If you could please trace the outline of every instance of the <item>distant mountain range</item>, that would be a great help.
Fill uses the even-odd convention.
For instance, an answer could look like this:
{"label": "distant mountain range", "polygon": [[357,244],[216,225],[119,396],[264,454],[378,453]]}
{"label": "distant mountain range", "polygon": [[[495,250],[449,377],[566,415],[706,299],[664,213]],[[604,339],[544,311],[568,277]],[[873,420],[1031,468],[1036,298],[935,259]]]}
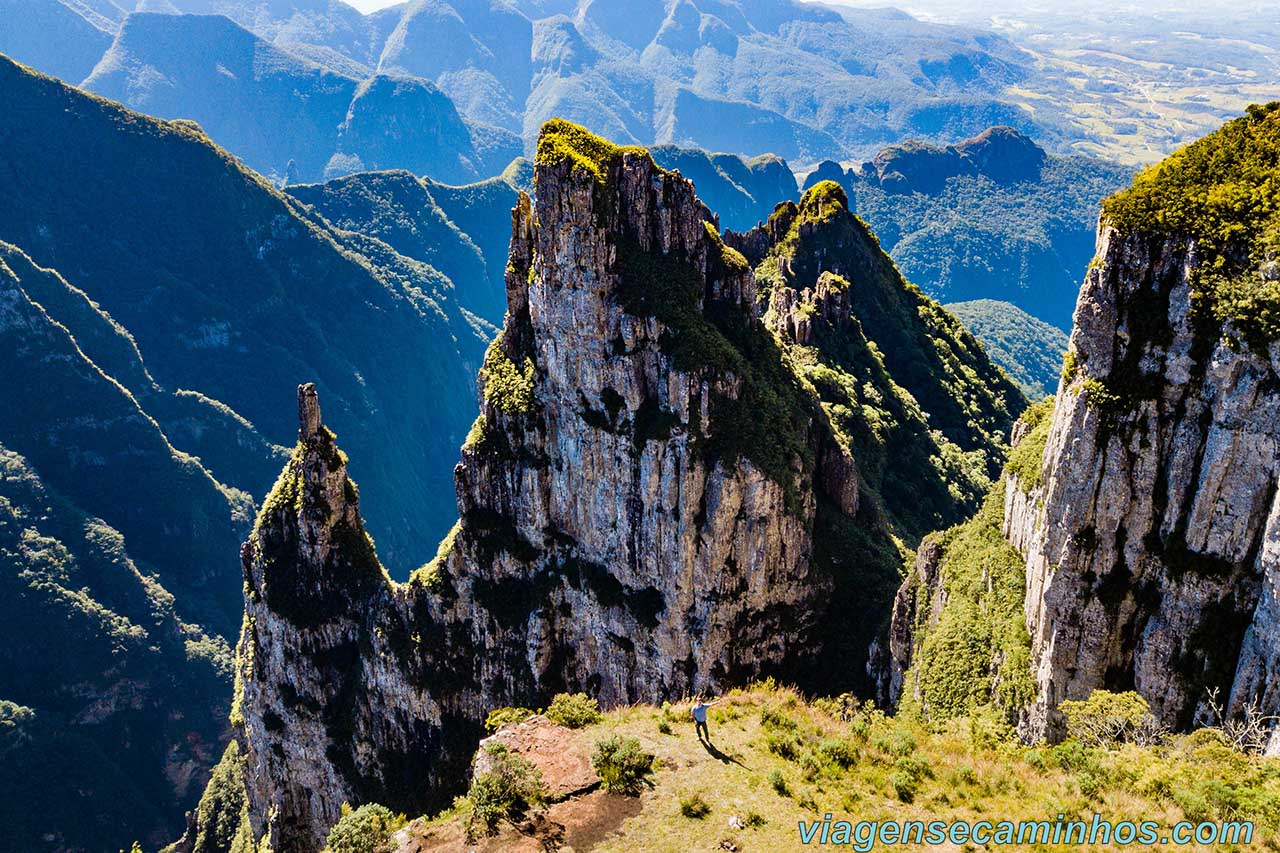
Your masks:
{"label": "distant mountain range", "polygon": [[356,78],[280,49],[222,16],[167,15],[140,13],[126,17],[113,43],[84,82],[83,87],[155,116],[194,119],[216,140],[243,158],[248,165],[278,181],[314,180],[369,169],[397,167],[430,174],[442,181],[461,183],[495,174],[523,151],[519,138],[511,132],[467,122],[458,113],[452,101],[433,84],[422,79],[382,74]]}
{"label": "distant mountain range", "polygon": [[844,185],[857,212],[869,223],[907,277],[944,302],[992,299],[1008,302],[1064,330],[1069,329],[1082,274],[1093,254],[1100,200],[1128,184],[1134,170],[1086,156],[1053,156],[1012,128],[996,127],[954,145],[938,146],[921,141],[887,147],[857,168],[847,169],[834,162],[824,162],[806,178],[806,187],[826,178]]}
{"label": "distant mountain range", "polygon": [[[284,178],[290,159],[304,181],[363,169],[406,168],[452,182],[495,174],[522,140],[526,151],[544,120],[561,115],[626,143],[665,144],[755,155],[766,151],[804,163],[864,156],[901,138],[952,139],[999,123],[1033,131],[1031,113],[1001,97],[1003,89],[1033,73],[1026,56],[1001,37],[980,30],[923,23],[897,11],[840,9],[790,0],[608,0],[496,3],[485,0],[417,0],[366,16],[336,0],[143,0],[135,5],[104,0],[0,0],[19,24],[0,33],[0,52],[154,114],[193,119],[262,173]],[[235,32],[215,15],[225,16],[258,38]]]}

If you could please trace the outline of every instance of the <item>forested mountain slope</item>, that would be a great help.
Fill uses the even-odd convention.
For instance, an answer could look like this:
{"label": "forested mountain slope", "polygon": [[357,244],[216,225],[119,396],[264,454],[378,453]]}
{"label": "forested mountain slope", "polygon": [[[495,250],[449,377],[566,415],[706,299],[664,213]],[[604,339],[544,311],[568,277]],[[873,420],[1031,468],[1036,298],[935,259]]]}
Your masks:
{"label": "forested mountain slope", "polygon": [[[193,805],[224,735],[230,677],[228,640],[240,626],[241,573],[237,554],[255,513],[252,495],[265,494],[295,433],[292,418],[269,415],[282,387],[288,400],[299,376],[312,376],[333,395],[331,411],[350,445],[368,449],[369,502],[387,509],[383,551],[402,576],[429,557],[454,513],[448,471],[474,414],[473,379],[491,328],[459,309],[446,276],[370,237],[334,229],[242,166],[192,126],[143,117],[0,58],[0,387],[0,439],[5,459],[0,485],[0,558],[6,590],[0,632],[6,715],[18,721],[3,749],[21,773],[22,791],[6,791],[6,832],[25,849],[118,849],[138,837],[155,846],[180,832],[183,810]],[[32,791],[54,806],[32,809]]]}

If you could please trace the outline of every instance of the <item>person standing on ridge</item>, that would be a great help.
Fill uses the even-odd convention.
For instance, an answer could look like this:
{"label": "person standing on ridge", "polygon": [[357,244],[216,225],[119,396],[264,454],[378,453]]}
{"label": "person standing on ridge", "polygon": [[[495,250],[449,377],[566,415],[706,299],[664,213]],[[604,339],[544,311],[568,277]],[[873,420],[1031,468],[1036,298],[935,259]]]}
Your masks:
{"label": "person standing on ridge", "polygon": [[695,730],[700,740],[705,737],[706,742],[710,743],[709,731],[707,725],[707,709],[711,706],[717,704],[719,700],[715,700],[710,702],[705,702],[701,696],[696,697],[691,711],[695,724]]}

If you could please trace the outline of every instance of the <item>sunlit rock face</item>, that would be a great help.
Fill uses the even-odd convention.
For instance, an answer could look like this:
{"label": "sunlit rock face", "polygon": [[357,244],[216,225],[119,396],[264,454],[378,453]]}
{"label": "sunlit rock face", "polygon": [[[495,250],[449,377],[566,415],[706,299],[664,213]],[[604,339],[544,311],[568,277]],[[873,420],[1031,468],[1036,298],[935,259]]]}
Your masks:
{"label": "sunlit rock face", "polygon": [[1199,331],[1192,305],[1193,272],[1200,260],[1195,240],[1119,234],[1107,225],[1099,231],[1098,262],[1088,273],[1077,306],[1067,373],[1060,391],[1043,462],[1044,488],[1035,500],[1011,500],[1006,509],[1005,533],[1027,558],[1026,622],[1032,637],[1032,665],[1040,694],[1023,726],[1029,738],[1063,734],[1060,701],[1085,698],[1093,689],[1138,690],[1165,724],[1184,728],[1206,714],[1208,693],[1216,688],[1230,711],[1256,700],[1272,714],[1280,709],[1280,683],[1273,675],[1280,652],[1277,587],[1280,576],[1280,503],[1276,499],[1280,457],[1280,345],[1272,343],[1267,354],[1234,342],[1229,323],[1223,335]]}

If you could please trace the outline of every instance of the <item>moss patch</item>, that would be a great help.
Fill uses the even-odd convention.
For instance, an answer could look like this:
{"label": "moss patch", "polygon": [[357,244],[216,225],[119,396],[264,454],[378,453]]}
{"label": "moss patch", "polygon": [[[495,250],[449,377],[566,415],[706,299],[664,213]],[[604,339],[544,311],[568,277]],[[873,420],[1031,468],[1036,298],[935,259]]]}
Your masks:
{"label": "moss patch", "polygon": [[1105,200],[1104,215],[1122,234],[1145,233],[1185,236],[1197,240],[1201,257],[1194,298],[1202,313],[1220,321],[1231,320],[1250,344],[1260,348],[1280,337],[1280,287],[1256,275],[1257,266],[1277,251],[1280,235],[1280,102],[1250,106],[1245,116],[1230,122],[1212,134],[1181,149],[1138,175],[1132,187]]}
{"label": "moss patch", "polygon": [[534,387],[535,369],[532,360],[526,357],[518,367],[505,352],[503,341],[503,334],[499,334],[491,343],[486,353],[478,378],[486,401],[503,414],[526,414],[534,409]]}
{"label": "moss patch", "polygon": [[619,146],[586,130],[580,126],[559,118],[555,118],[544,123],[540,132],[535,153],[535,165],[550,166],[567,161],[590,172],[599,183],[607,183],[609,167],[627,151],[648,156],[648,150],[637,146]]}
{"label": "moss patch", "polygon": [[1027,409],[1020,418],[1020,422],[1029,426],[1030,430],[1010,453],[1004,472],[1016,478],[1022,488],[1029,490],[1039,487],[1043,482],[1042,461],[1054,410],[1055,398],[1048,397]]}

